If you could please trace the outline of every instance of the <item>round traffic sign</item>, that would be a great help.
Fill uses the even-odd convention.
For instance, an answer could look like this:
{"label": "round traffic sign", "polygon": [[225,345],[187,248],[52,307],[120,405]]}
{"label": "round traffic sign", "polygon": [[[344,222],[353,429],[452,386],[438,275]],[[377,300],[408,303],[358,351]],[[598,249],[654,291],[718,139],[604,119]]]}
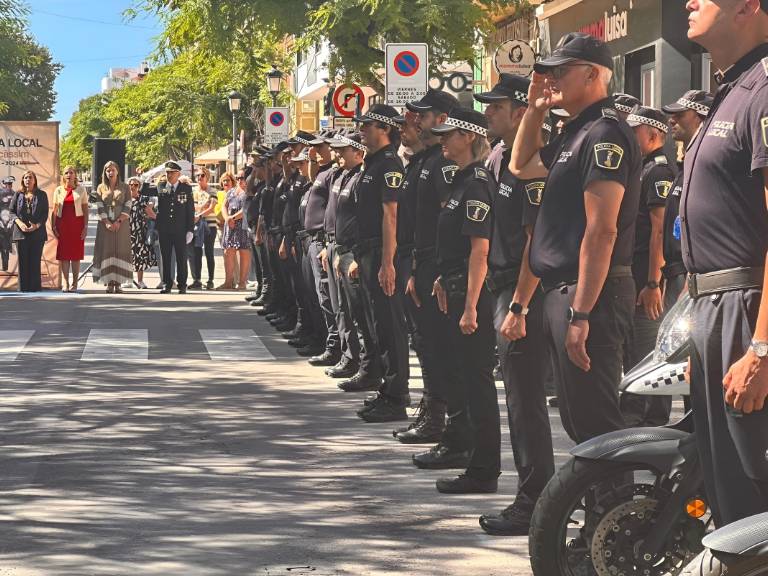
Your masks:
{"label": "round traffic sign", "polygon": [[275,111],[270,114],[269,119],[270,124],[275,127],[281,127],[285,120],[285,117],[283,113],[279,111]]}
{"label": "round traffic sign", "polygon": [[420,65],[420,61],[417,55],[411,51],[402,51],[395,56],[394,63],[394,68],[396,72],[402,76],[409,77],[414,75],[418,72]]}
{"label": "round traffic sign", "polygon": [[337,114],[343,117],[354,117],[359,103],[359,108],[362,109],[365,103],[365,97],[362,88],[354,84],[347,84],[337,87],[333,96],[333,104]]}

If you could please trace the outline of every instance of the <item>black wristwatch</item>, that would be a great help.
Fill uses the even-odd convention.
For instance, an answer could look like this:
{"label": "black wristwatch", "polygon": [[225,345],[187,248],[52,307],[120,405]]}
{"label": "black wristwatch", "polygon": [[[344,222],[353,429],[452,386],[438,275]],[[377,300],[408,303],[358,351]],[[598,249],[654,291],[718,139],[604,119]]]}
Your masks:
{"label": "black wristwatch", "polygon": [[577,321],[588,321],[590,316],[589,313],[575,311],[572,307],[569,307],[567,314],[567,319],[570,325]]}
{"label": "black wristwatch", "polygon": [[659,282],[655,281],[650,281],[646,283],[646,288],[652,289],[656,289],[660,288],[660,286]]}
{"label": "black wristwatch", "polygon": [[516,315],[526,316],[529,312],[529,308],[525,307],[521,304],[516,302],[512,302],[509,307],[509,312]]}

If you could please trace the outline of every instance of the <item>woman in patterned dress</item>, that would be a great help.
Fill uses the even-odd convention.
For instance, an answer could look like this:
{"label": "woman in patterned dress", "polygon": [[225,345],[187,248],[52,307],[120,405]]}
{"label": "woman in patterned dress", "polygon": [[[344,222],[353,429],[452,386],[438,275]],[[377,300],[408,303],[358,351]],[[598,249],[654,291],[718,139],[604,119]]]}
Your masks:
{"label": "woman in patterned dress", "polygon": [[221,244],[224,249],[225,275],[225,282],[219,289],[234,289],[234,276],[235,262],[239,254],[239,282],[236,288],[239,291],[245,291],[251,259],[249,237],[249,231],[245,217],[246,190],[244,174],[241,170],[237,178],[237,186],[228,191],[222,208],[222,214],[224,218],[224,226]]}
{"label": "woman in patterned dress", "polygon": [[119,165],[112,160],[105,164],[102,175],[102,183],[98,186],[95,203],[99,220],[96,234],[92,272],[94,282],[107,285],[107,293],[122,293],[121,284],[131,281],[132,275],[130,229],[128,221],[130,216],[131,199],[127,184],[120,181]]}
{"label": "woman in patterned dress", "polygon": [[130,232],[132,259],[134,268],[138,278],[134,283],[138,289],[146,289],[147,287],[143,280],[144,271],[158,265],[153,245],[147,243],[148,224],[145,210],[150,197],[140,195],[141,183],[140,178],[132,177],[128,181],[132,202],[130,212]]}

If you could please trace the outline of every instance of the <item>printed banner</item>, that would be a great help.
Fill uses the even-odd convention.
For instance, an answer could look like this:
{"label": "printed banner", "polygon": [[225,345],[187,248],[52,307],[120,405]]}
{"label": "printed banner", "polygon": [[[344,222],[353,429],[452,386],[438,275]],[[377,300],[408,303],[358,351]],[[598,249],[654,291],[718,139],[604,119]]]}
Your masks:
{"label": "printed banner", "polygon": [[[60,182],[59,151],[59,122],[0,121],[0,180],[11,175],[15,177],[14,191],[20,190],[22,174],[30,169],[36,174],[39,188],[48,193],[50,211],[53,207],[53,192]],[[16,247],[10,243],[12,221],[8,211],[10,198],[5,198],[0,194],[0,290],[18,290]],[[44,248],[41,266],[42,288],[60,288],[61,283],[56,252],[57,242],[51,231],[49,218],[46,224],[48,239]]]}

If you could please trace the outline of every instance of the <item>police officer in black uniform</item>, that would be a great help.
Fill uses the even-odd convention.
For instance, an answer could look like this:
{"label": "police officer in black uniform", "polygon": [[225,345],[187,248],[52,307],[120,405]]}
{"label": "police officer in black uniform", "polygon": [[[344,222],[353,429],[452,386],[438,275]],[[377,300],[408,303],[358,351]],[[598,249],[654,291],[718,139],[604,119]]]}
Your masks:
{"label": "police officer in black uniform", "polygon": [[473,436],[473,451],[465,472],[454,478],[439,479],[436,483],[437,490],[444,493],[483,493],[496,492],[500,467],[500,429],[498,401],[493,372],[495,364],[493,314],[493,299],[485,284],[491,227],[491,208],[494,180],[482,164],[489,152],[487,137],[487,121],[483,113],[459,107],[452,110],[445,123],[432,129],[434,133],[442,135],[442,146],[446,157],[459,167],[453,179],[450,196],[445,200],[439,216],[436,247],[439,276],[434,285],[434,291],[439,307],[450,319],[450,345],[442,358],[453,358],[459,386],[447,391],[449,406],[467,406]]}
{"label": "police officer in black uniform", "polygon": [[[532,272],[541,279],[544,292],[544,318],[546,337],[554,360],[560,412],[564,428],[576,443],[598,435],[624,427],[616,390],[622,374],[623,347],[631,329],[635,300],[635,289],[631,271],[636,220],[639,203],[641,158],[636,139],[628,125],[620,119],[608,93],[613,61],[608,45],[584,33],[566,34],[550,57],[536,64],[529,94],[529,104],[513,147],[510,170],[520,179],[548,176],[531,242],[530,263]],[[553,106],[564,108],[573,118],[550,144],[542,147],[540,131],[548,109]]]}
{"label": "police officer in black uniform", "polygon": [[619,113],[619,115],[622,119],[626,120],[629,115],[636,107],[641,106],[641,102],[634,96],[624,93],[614,93],[613,96],[614,106]]}
{"label": "police officer in black uniform", "polygon": [[[626,120],[634,131],[644,158],[641,176],[641,193],[637,220],[633,262],[632,266],[637,295],[632,334],[625,350],[625,371],[637,365],[654,348],[663,313],[662,271],[663,261],[663,225],[666,201],[673,186],[676,171],[669,163],[663,149],[668,131],[668,119],[662,111],[638,105]],[[628,427],[661,426],[667,424],[671,410],[671,396],[643,396],[624,392],[621,398],[621,409]]]}
{"label": "police officer in black uniform", "polygon": [[362,136],[359,132],[338,138],[331,145],[338,153],[345,172],[334,183],[333,192],[336,196],[335,218],[333,222],[335,230],[330,260],[341,287],[339,294],[341,313],[339,321],[340,329],[349,333],[348,338],[353,363],[341,366],[337,372],[329,375],[343,377],[353,370],[350,378],[339,383],[337,387],[346,392],[353,392],[380,389],[382,381],[382,362],[375,336],[366,316],[366,305],[357,263],[353,252],[358,236],[358,217],[357,198],[354,192],[362,173],[366,149],[362,142]]}
{"label": "police officer in black uniform", "polygon": [[[491,91],[474,95],[475,99],[487,105],[485,112],[489,128],[489,137],[502,138],[502,143],[495,148],[487,164],[496,167],[495,179],[498,183],[492,202],[493,212],[487,283],[494,297],[494,319],[497,347],[505,389],[509,428],[515,464],[519,480],[516,500],[498,515],[482,515],[479,524],[488,533],[496,535],[527,535],[535,502],[554,471],[554,462],[551,433],[544,386],[548,358],[543,330],[542,296],[537,278],[533,277],[527,264],[528,247],[545,183],[543,179],[527,181],[518,180],[508,169],[512,146],[528,102],[529,78],[503,73]],[[514,328],[514,333],[501,332],[508,317]]]}
{"label": "police officer in black uniform", "polygon": [[280,179],[279,164],[276,160],[277,150],[274,148],[264,153],[266,173],[266,179],[265,186],[261,193],[261,199],[256,237],[256,241],[263,241],[265,248],[265,253],[270,273],[270,283],[267,290],[262,290],[262,295],[251,303],[252,306],[263,307],[258,311],[258,315],[266,315],[276,311],[280,295],[280,275],[275,262],[277,256],[274,252],[269,231],[271,225],[275,195],[275,189]]}
{"label": "police officer in black uniform", "polygon": [[375,104],[365,114],[354,119],[362,124],[360,130],[368,151],[361,176],[354,190],[357,206],[358,237],[354,249],[354,255],[359,267],[368,320],[382,356],[384,371],[384,382],[376,399],[358,411],[359,417],[367,422],[407,420],[406,407],[410,402],[408,390],[409,368],[409,353],[407,327],[401,298],[395,296],[396,276],[394,262],[396,249],[397,207],[399,192],[404,176],[404,170],[397,152],[400,142],[398,125],[393,119],[398,116],[398,111],[389,105]]}
{"label": "police officer in black uniform", "polygon": [[766,192],[768,165],[768,0],[729,3],[700,0],[686,3],[690,13],[688,37],[710,51],[721,82],[708,117],[686,154],[680,210],[684,264],[689,273],[688,286],[693,299],[691,372],[692,398],[697,443],[703,466],[707,496],[718,526],[768,510],[768,406],[764,405],[768,389],[768,303],[765,298],[768,245],[768,214]]}
{"label": "police officer in black uniform", "polygon": [[[663,252],[665,264],[663,269],[664,281],[664,308],[666,312],[675,304],[686,287],[686,273],[682,255],[681,242],[681,227],[679,211],[680,197],[683,187],[683,169],[678,171],[667,199],[664,217]],[[712,96],[702,90],[689,90],[674,103],[662,107],[663,111],[670,115],[669,122],[673,138],[687,149],[694,138],[698,133],[703,122],[709,113],[712,102]]]}
{"label": "police officer in black uniform", "polygon": [[[178,292],[182,294],[186,293],[188,272],[187,259],[187,246],[192,240],[194,225],[194,216],[195,210],[192,189],[189,184],[179,182],[181,171],[180,165],[172,160],[165,163],[165,169],[167,180],[166,184],[159,189],[157,224],[161,253],[163,262],[170,263],[172,251],[175,252],[176,263]],[[163,267],[163,278],[164,286],[160,293],[170,293],[173,282],[170,264]]]}

